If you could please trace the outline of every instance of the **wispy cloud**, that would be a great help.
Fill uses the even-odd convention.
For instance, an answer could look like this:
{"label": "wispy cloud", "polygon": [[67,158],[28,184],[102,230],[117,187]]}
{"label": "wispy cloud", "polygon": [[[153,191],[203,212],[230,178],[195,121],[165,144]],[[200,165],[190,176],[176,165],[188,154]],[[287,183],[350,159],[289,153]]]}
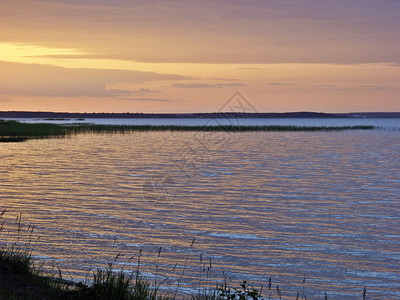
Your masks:
{"label": "wispy cloud", "polygon": [[361,89],[374,90],[394,90],[396,89],[387,86],[377,85],[366,85],[364,86],[358,86],[357,88]]}
{"label": "wispy cloud", "polygon": [[202,83],[176,83],[171,85],[173,86],[171,87],[178,88],[214,88],[233,87],[242,87],[247,85],[243,83],[218,83],[214,84]]}
{"label": "wispy cloud", "polygon": [[273,83],[269,83],[266,85],[275,86],[291,86],[296,85],[292,83],[282,82],[271,82]]}
{"label": "wispy cloud", "polygon": [[143,88],[143,87],[141,88],[135,92],[142,93],[153,93],[157,92],[156,90],[152,90],[148,88]]}
{"label": "wispy cloud", "polygon": [[206,78],[211,81],[217,80],[215,81],[239,81],[239,79],[229,78],[213,77],[209,77],[211,78]]}
{"label": "wispy cloud", "polygon": [[327,90],[347,91],[360,91],[364,90],[377,91],[395,90],[397,89],[388,86],[378,85],[348,85],[350,86],[342,85],[319,85],[315,87]]}
{"label": "wispy cloud", "polygon": [[131,98],[121,98],[121,100],[139,101],[152,102],[174,102],[178,100],[163,98],[137,98],[133,97]]}
{"label": "wispy cloud", "polygon": [[[121,83],[125,83],[140,84],[146,82],[170,80],[182,80],[190,78],[185,76],[169,74],[161,74],[153,72],[128,71],[120,70],[98,69],[72,69],[46,65],[0,62],[0,94],[7,94],[49,97],[77,97],[81,96],[90,97],[99,97],[118,98],[131,96],[136,91],[131,91],[127,89],[108,89],[105,87]],[[142,88],[137,91],[143,94],[152,92],[150,89]]]}
{"label": "wispy cloud", "polygon": [[237,69],[242,70],[250,70],[259,71],[264,70],[263,68],[251,67],[241,67]]}
{"label": "wispy cloud", "polygon": [[[88,0],[74,1],[63,0],[51,1],[47,0],[39,1],[21,0],[2,0],[0,14],[2,28],[8,29],[1,33],[4,40],[54,46],[80,47],[83,53],[91,53],[84,56],[75,54],[75,58],[82,57],[134,60],[143,62],[238,63],[252,64],[257,63],[333,63],[348,64],[359,63],[400,62],[398,29],[400,25],[398,14],[400,7],[400,2],[395,0],[381,1],[352,0],[348,1],[316,1],[312,0],[286,1],[240,1],[206,0],[199,2],[177,0],[165,1]],[[54,57],[70,59],[74,56],[57,53]],[[188,32],[196,32],[196,39]],[[150,49],[163,49],[163,51],[155,51]],[[131,34],[134,27],[136,34]],[[105,47],[105,41],[110,41]]]}
{"label": "wispy cloud", "polygon": [[106,91],[105,89],[105,94],[106,94],[110,97],[115,97],[128,96],[132,94],[132,91],[128,90],[120,89],[107,89]]}

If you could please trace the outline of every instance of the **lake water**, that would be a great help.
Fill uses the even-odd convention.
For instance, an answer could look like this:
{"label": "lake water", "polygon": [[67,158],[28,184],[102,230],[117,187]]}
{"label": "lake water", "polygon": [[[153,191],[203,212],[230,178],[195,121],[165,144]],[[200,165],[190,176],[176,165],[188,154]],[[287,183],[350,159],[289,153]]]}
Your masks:
{"label": "lake water", "polygon": [[[282,292],[282,299],[295,299],[298,291],[303,292],[302,282],[305,275],[304,291],[308,299],[323,299],[325,291],[330,299],[362,299],[363,286],[367,286],[367,299],[397,299],[400,295],[400,130],[374,130],[369,131],[318,132],[207,132],[141,132],[122,134],[83,134],[64,139],[33,140],[22,143],[0,143],[0,210],[7,207],[9,212],[5,214],[6,225],[11,227],[18,213],[22,213],[22,223],[34,225],[34,254],[48,265],[56,264],[64,273],[64,278],[81,279],[92,270],[112,262],[116,268],[134,269],[141,248],[141,270],[150,278],[162,281],[164,287],[173,286],[181,278],[179,293],[189,292],[205,281],[201,265],[212,260],[211,278],[231,277],[235,287],[241,280],[247,280],[258,288],[262,284],[267,285],[269,276]],[[302,119],[280,119],[271,124],[292,125],[376,125],[390,129],[399,128],[399,119],[306,120]],[[6,241],[13,241],[13,235],[3,231],[0,236]],[[195,123],[204,124],[205,120],[191,120]],[[156,257],[161,246],[161,256]]]}

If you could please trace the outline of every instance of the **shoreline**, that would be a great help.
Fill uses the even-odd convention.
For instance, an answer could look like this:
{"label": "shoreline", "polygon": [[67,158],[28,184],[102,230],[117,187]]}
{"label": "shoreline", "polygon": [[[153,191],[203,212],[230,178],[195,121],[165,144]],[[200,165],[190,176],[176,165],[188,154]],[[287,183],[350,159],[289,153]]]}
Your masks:
{"label": "shoreline", "polygon": [[40,111],[36,112],[28,111],[0,111],[0,118],[19,119],[29,119],[29,118],[44,119],[114,119],[118,118],[125,119],[146,119],[151,118],[168,119],[172,118],[181,119],[210,119],[214,118],[233,119],[237,119],[244,118],[248,119],[271,118],[291,118],[295,119],[310,118],[317,119],[326,118],[335,119],[339,118],[354,119],[377,118],[400,118],[400,112],[361,112],[339,113],[305,112],[288,112],[276,113],[254,112],[221,112],[199,113],[82,113],[60,112],[46,112]]}

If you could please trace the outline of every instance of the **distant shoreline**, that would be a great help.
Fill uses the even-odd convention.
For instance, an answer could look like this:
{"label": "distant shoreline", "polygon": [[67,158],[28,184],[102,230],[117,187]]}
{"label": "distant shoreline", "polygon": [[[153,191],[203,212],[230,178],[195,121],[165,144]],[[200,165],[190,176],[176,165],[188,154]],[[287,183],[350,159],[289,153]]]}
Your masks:
{"label": "distant shoreline", "polygon": [[365,112],[343,113],[329,113],[307,112],[266,113],[252,113],[230,112],[197,113],[79,113],[57,112],[40,112],[18,111],[0,111],[0,118],[21,119],[27,118],[50,119],[82,119],[86,118],[93,119],[145,119],[152,118],[169,119],[173,118],[182,119],[188,119],[193,118],[198,119],[221,118],[295,118],[369,118],[400,118],[400,112]]}

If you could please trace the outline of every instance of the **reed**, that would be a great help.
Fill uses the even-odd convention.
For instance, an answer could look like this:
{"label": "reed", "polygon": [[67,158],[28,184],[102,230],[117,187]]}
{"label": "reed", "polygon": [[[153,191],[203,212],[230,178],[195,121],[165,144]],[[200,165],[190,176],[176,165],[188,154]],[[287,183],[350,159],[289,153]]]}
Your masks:
{"label": "reed", "polygon": [[304,132],[327,131],[362,130],[373,130],[379,128],[374,126],[285,126],[281,125],[259,126],[237,126],[231,125],[209,126],[165,125],[99,125],[83,123],[69,124],[59,124],[37,123],[30,124],[13,121],[8,121],[0,120],[0,142],[21,142],[30,139],[65,137],[75,134],[86,133],[122,133],[144,131],[161,131],[206,132]]}

